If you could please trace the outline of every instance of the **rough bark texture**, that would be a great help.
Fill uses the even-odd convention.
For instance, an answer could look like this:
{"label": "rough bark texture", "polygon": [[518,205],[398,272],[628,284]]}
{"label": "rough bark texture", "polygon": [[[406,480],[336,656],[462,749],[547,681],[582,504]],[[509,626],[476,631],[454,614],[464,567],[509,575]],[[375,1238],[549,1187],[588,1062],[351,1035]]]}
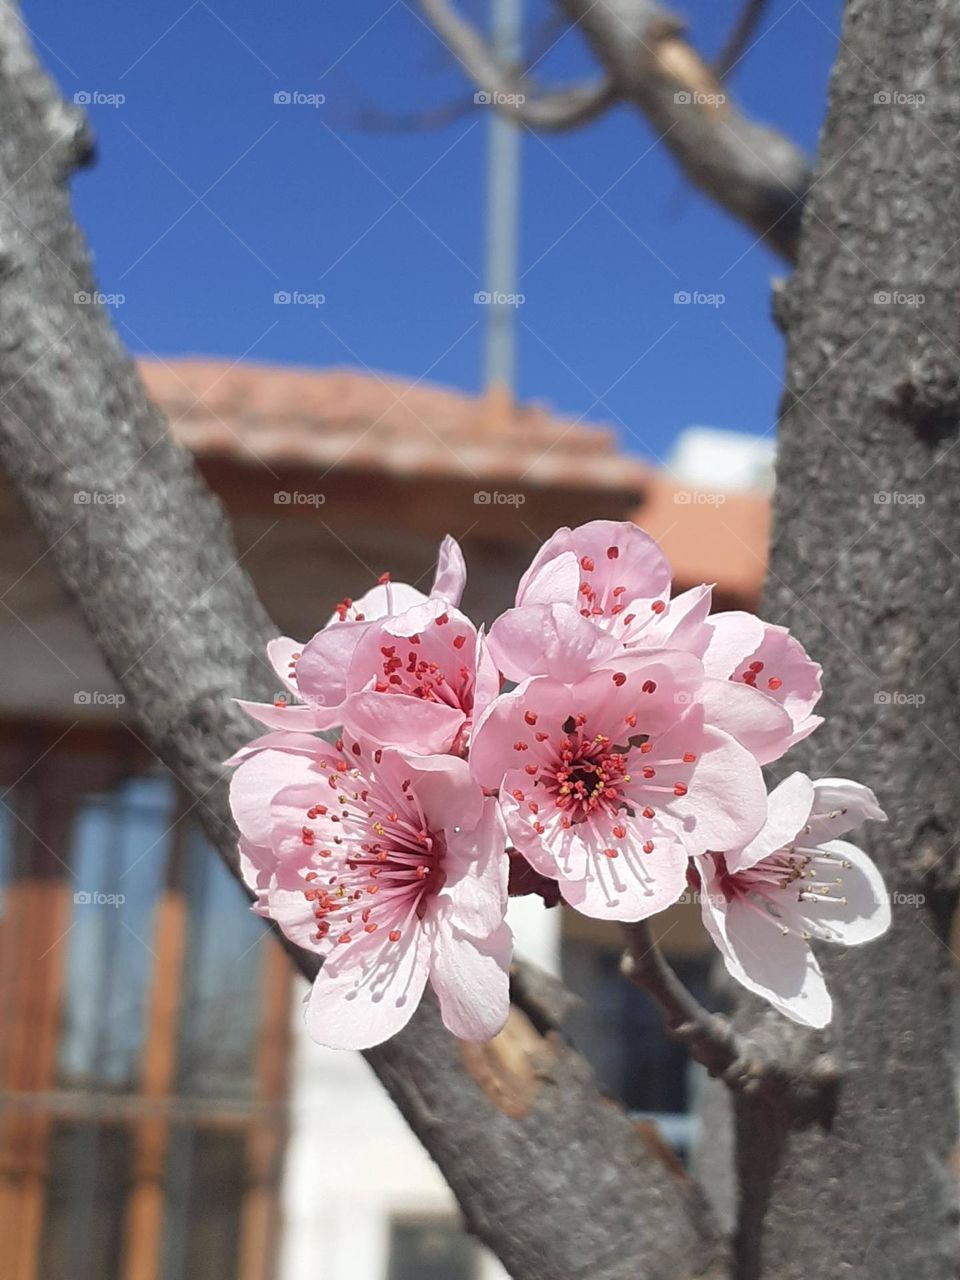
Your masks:
{"label": "rough bark texture", "polygon": [[[222,759],[253,734],[232,696],[271,697],[276,682],[260,656],[272,629],[237,558],[220,505],[205,488],[188,455],[173,443],[100,308],[76,303],[75,294],[93,289],[86,249],[70,215],[65,181],[91,150],[81,116],[65,107],[37,66],[12,5],[0,12],[0,457],[154,749],[197,798],[197,811],[223,857],[233,865],[235,840],[225,802]],[[599,1094],[584,1063],[552,1030],[539,1005],[526,999],[527,1014],[516,1008],[507,1032],[491,1048],[466,1050],[444,1031],[433,1003],[427,1000],[408,1031],[369,1055],[369,1060],[456,1191],[471,1225],[518,1280],[677,1280],[710,1272],[721,1249],[697,1190],[647,1132]],[[76,504],[79,491],[122,496],[123,502]],[[298,955],[301,970],[313,974],[313,957]]]}
{"label": "rough bark texture", "polygon": [[[808,1037],[810,1052],[826,1044],[841,1074],[832,1104],[813,1127],[792,1134],[776,1112],[740,1100],[741,1213],[738,1276],[814,1280],[852,1276],[943,1280],[957,1275],[954,1070],[950,1054],[953,969],[947,934],[956,901],[960,790],[957,750],[960,743],[960,514],[958,299],[960,12],[951,0],[850,0],[846,14],[820,159],[822,178],[810,191],[798,269],[779,307],[789,340],[788,384],[781,421],[774,544],[765,616],[788,624],[825,664],[825,726],[790,759],[816,775],[850,775],[875,788],[891,820],[862,834],[894,895],[892,933],[864,949],[819,948],[836,1004],[835,1020],[825,1037]],[[769,1034],[777,1016],[751,1008],[744,1028],[751,1035]],[[925,102],[898,101],[896,94],[923,94]],[[923,302],[881,296],[923,294]]]}

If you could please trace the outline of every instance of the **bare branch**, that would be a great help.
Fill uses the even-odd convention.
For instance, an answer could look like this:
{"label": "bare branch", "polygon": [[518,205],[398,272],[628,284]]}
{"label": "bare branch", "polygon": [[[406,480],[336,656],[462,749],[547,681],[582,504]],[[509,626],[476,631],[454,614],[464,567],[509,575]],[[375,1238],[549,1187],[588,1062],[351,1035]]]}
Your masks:
{"label": "bare branch", "polygon": [[586,84],[574,84],[550,90],[535,89],[527,76],[517,69],[503,66],[484,37],[445,0],[420,0],[420,8],[440,37],[460,63],[466,75],[500,112],[536,130],[561,131],[581,126],[596,118],[616,102],[618,95],[616,87],[609,77]]}
{"label": "bare branch", "polygon": [[[606,74],[599,84],[532,93],[522,71],[502,66],[485,38],[445,0],[420,0],[420,9],[460,63],[467,77],[503,111],[534,130],[565,130],[585,124],[620,101],[642,111],[692,183],[752,229],[788,260],[794,260],[803,202],[810,177],[808,161],[801,151],[780,133],[747,119],[729,99],[718,76],[684,38],[684,24],[650,0],[555,0],[561,10],[588,40]],[[731,67],[760,14],[744,15],[722,60]]]}
{"label": "bare branch", "polygon": [[621,99],[639,108],[673,154],[690,181],[751,228],[787,259],[794,260],[803,201],[810,177],[808,160],[794,144],[775,131],[751,121],[738,110],[711,69],[685,39],[682,23],[650,0],[557,0],[569,17],[575,21],[617,87]]}
{"label": "bare branch", "polygon": [[735,25],[730,33],[723,49],[713,64],[714,73],[720,81],[726,79],[748,50],[751,39],[759,24],[768,6],[768,0],[745,0]]}
{"label": "bare branch", "polygon": [[731,1068],[738,1064],[742,1065],[745,1057],[744,1048],[727,1019],[709,1012],[700,1005],[677,976],[654,939],[647,921],[624,925],[627,947],[621,960],[621,972],[633,983],[647,992],[659,1007],[671,1035],[686,1043],[693,1057],[714,1076],[740,1080],[744,1072],[728,1078]]}
{"label": "bare branch", "polygon": [[825,1122],[833,1108],[839,1073],[835,1059],[818,1051],[810,1032],[774,1013],[771,1026],[760,1029],[753,1040],[739,1035],[727,1018],[704,1009],[676,975],[654,939],[648,921],[623,925],[627,946],[621,960],[621,973],[653,998],[664,1017],[669,1033],[686,1044],[692,1057],[726,1085],[745,1105],[762,1108],[784,1134],[791,1128]]}
{"label": "bare branch", "polygon": [[[94,288],[88,255],[70,213],[65,181],[90,148],[81,115],[63,104],[36,62],[13,4],[0,9],[0,262],[0,459],[126,696],[153,751],[191,791],[208,834],[225,862],[236,872],[236,834],[230,821],[222,760],[252,734],[232,694],[269,697],[276,683],[261,655],[273,630],[237,558],[220,505],[205,487],[189,455],[172,440],[100,306],[76,304],[75,295]],[[527,982],[525,999],[544,1026],[516,1006],[504,1033],[487,1046],[463,1046],[445,1031],[434,1001],[427,999],[404,1032],[366,1057],[449,1181],[473,1230],[498,1254],[515,1280],[673,1280],[711,1272],[725,1251],[697,1187],[678,1173],[624,1112],[601,1096],[585,1063],[548,1024],[556,995],[535,994]],[[124,495],[123,503],[76,505],[75,494],[84,489]],[[316,957],[291,949],[303,974],[316,974]]]}
{"label": "bare branch", "polygon": [[348,115],[344,123],[349,127],[372,133],[410,133],[442,129],[474,112],[477,105],[473,96],[467,96],[415,112],[395,112],[369,106],[365,106]]}

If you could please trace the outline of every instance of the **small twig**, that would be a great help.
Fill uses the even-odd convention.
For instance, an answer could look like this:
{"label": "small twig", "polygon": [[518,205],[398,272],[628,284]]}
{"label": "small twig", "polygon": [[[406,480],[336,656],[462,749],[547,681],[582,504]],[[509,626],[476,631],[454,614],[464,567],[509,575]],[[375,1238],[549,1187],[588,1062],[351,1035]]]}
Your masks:
{"label": "small twig", "polygon": [[483,35],[446,0],[420,0],[420,8],[437,34],[460,64],[465,74],[502,114],[511,117],[533,129],[547,131],[565,131],[589,123],[617,102],[619,95],[615,82],[608,75],[594,81],[544,89],[537,88],[520,68],[504,65]]}
{"label": "small twig", "polygon": [[648,921],[623,925],[627,946],[621,961],[621,972],[654,1000],[664,1016],[669,1034],[687,1044],[692,1057],[744,1099],[762,1100],[782,1115],[784,1124],[803,1125],[817,1121],[824,1123],[832,1112],[841,1075],[836,1060],[811,1043],[809,1033],[791,1024],[784,1024],[786,1034],[773,1037],[761,1044],[737,1034],[728,1019],[703,1008],[674,972],[653,937]]}
{"label": "small twig", "polygon": [[745,1073],[741,1068],[731,1074],[731,1069],[744,1067],[746,1057],[745,1048],[726,1018],[709,1012],[695,999],[670,966],[652,935],[648,921],[624,925],[627,946],[621,961],[621,972],[631,981],[649,994],[661,1010],[671,1035],[687,1044],[693,1057],[714,1076],[722,1077],[731,1085],[757,1069]]}
{"label": "small twig", "polygon": [[713,69],[718,79],[723,80],[728,76],[749,49],[749,42],[757,27],[767,6],[768,0],[746,0],[736,22],[727,40],[723,49],[714,63]]}

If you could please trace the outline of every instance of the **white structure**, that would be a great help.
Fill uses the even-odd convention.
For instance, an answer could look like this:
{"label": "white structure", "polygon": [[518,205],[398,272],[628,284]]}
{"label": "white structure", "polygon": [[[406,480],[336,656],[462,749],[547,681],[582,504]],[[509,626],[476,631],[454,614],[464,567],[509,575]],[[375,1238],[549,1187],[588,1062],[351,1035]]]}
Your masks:
{"label": "white structure", "polygon": [[774,479],[775,440],[772,434],[757,437],[745,433],[704,426],[694,426],[684,430],[678,437],[669,461],[669,469],[673,478],[692,487],[715,491],[747,491],[772,492]]}
{"label": "white structure", "polygon": [[[458,1210],[442,1177],[360,1055],[322,1049],[311,1042],[303,1027],[301,1000],[304,988],[298,985],[293,1016],[295,1028],[290,1091],[291,1129],[285,1164],[282,1195],[283,1223],[278,1280],[388,1280],[393,1226],[402,1220],[458,1224]],[[521,955],[558,974],[561,911],[544,909],[538,897],[511,900],[509,916]],[[488,1252],[479,1250],[474,1269],[465,1273],[465,1280],[506,1280],[506,1272]]]}

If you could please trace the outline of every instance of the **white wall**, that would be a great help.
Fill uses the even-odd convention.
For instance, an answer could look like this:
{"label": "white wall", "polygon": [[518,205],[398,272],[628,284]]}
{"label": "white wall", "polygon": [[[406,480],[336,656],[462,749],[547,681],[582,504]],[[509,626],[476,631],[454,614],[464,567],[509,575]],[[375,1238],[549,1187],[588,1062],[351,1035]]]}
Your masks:
{"label": "white wall", "polygon": [[[313,1045],[303,1029],[301,1003],[305,985],[298,985],[293,1006],[294,1038],[291,1067],[291,1125],[282,1186],[283,1230],[278,1280],[386,1280],[391,1217],[406,1214],[457,1214],[455,1203],[440,1174],[408,1128],[360,1055],[336,1052]],[[509,915],[520,954],[557,973],[559,961],[560,910],[545,910],[538,898],[512,900]],[[484,1250],[479,1280],[505,1280],[506,1274],[493,1257]]]}

